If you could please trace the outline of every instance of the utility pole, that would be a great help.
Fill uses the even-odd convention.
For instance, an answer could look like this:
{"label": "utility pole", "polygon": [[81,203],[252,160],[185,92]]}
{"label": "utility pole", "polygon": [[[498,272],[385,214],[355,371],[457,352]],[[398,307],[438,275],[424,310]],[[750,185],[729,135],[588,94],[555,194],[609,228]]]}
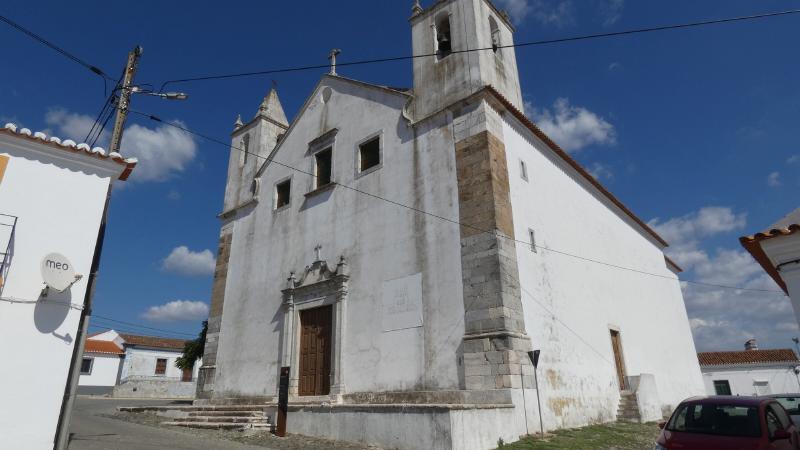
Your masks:
{"label": "utility pole", "polygon": [[110,144],[109,152],[119,152],[124,126],[127,118],[131,95],[133,92],[133,81],[138,65],[139,59],[143,53],[143,48],[137,45],[128,55],[127,63],[125,69],[123,81],[121,88],[120,98],[117,107],[117,113]]}

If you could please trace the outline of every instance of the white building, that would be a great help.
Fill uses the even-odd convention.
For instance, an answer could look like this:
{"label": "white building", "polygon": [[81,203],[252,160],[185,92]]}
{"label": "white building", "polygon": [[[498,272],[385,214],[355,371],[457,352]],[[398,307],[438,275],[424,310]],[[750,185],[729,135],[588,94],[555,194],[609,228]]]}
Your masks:
{"label": "white building", "polygon": [[800,361],[794,351],[790,349],[781,349],[759,350],[755,345],[755,340],[750,340],[743,351],[705,352],[697,353],[706,389],[707,395],[740,395],[745,396],[796,393],[800,392]]}
{"label": "white building", "polygon": [[[79,326],[89,287],[99,262],[98,238],[111,183],[128,178],[136,162],[132,159],[127,160],[115,153],[107,154],[104,150],[53,138],[8,124],[0,132],[0,212],[1,216],[0,251],[2,257],[0,291],[0,359],[6,363],[0,374],[0,431],[4,448],[52,449],[59,424],[63,431],[68,424],[59,421],[69,385],[70,363],[76,357]],[[61,292],[55,289],[44,290],[43,267],[47,270],[70,274],[71,269],[83,276]]]}
{"label": "white building", "polygon": [[484,449],[540,429],[530,350],[541,349],[538,384],[546,430],[615,420],[623,398],[644,421],[658,419],[684,398],[705,392],[675,266],[664,255],[665,242],[524,115],[514,48],[499,48],[513,43],[513,27],[489,0],[441,0],[426,9],[415,6],[411,20],[413,54],[438,54],[413,60],[413,89],[388,88],[331,74],[323,76],[291,123],[286,117],[275,90],[267,94],[253,120],[234,126],[205,357],[198,380],[198,396],[206,402],[276,402],[281,367],[290,367],[288,431],[404,449]]}
{"label": "white building", "polygon": [[89,337],[86,341],[81,363],[78,393],[84,395],[107,395],[112,393],[115,387],[119,382],[125,354],[121,344],[112,340],[101,340]]}
{"label": "white building", "polygon": [[[181,370],[175,366],[177,358],[182,356],[185,340],[123,333],[110,330],[96,335],[87,340],[87,348],[83,359],[85,368],[93,371],[98,363],[103,364],[104,370],[102,376],[95,376],[93,372],[82,374],[80,384],[83,393],[92,394],[112,394],[117,397],[136,398],[194,398],[197,375],[202,360],[198,360],[192,370]],[[99,359],[97,350],[105,349],[110,353],[113,348],[119,349],[119,357],[113,371],[107,357]]]}
{"label": "white building", "polygon": [[741,243],[772,278],[789,296],[799,324],[800,324],[800,209],[799,207],[774,224],[767,230],[753,235],[740,238]]}

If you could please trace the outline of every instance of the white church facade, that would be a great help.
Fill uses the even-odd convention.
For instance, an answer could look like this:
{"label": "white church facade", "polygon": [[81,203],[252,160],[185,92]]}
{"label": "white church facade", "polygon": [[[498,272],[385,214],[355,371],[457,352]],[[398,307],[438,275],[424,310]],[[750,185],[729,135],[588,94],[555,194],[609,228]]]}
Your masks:
{"label": "white church facade", "polygon": [[[656,420],[686,397],[705,392],[675,265],[663,256],[667,243],[525,117],[514,49],[512,24],[489,0],[441,0],[425,9],[415,5],[411,22],[414,54],[436,54],[413,60],[413,89],[401,90],[360,82],[334,74],[323,76],[292,122],[288,121],[275,91],[270,91],[252,121],[237,124],[233,134],[206,348],[198,380],[200,402],[276,404],[281,367],[290,367],[288,431],[404,449],[483,449],[539,431],[539,416],[547,430],[616,420],[621,403],[634,403],[637,419]],[[536,393],[530,350],[541,350]]]}

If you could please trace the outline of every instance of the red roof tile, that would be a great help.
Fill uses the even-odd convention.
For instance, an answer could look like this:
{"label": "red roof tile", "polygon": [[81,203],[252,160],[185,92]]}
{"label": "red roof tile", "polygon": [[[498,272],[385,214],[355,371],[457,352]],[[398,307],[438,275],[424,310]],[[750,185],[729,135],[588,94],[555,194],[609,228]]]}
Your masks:
{"label": "red roof tile", "polygon": [[740,237],[740,243],[753,257],[788,296],[788,288],[777,269],[772,263],[764,251],[761,246],[761,242],[767,240],[783,236],[788,236],[800,232],[800,208],[798,208],[772,226],[771,229],[748,236]]}
{"label": "red roof tile", "polygon": [[159,348],[180,350],[182,351],[187,340],[175,339],[150,336],[146,336],[120,333],[120,337],[125,341],[125,345],[139,346]]}
{"label": "red roof tile", "polygon": [[119,355],[124,353],[122,349],[115,342],[111,341],[101,341],[99,340],[87,339],[85,345],[84,353],[96,353],[115,354]]}
{"label": "red roof tile", "polygon": [[753,350],[737,351],[715,352],[704,352],[698,353],[698,359],[701,366],[735,365],[768,363],[791,362],[800,363],[794,351],[790,349],[773,349],[769,350]]}

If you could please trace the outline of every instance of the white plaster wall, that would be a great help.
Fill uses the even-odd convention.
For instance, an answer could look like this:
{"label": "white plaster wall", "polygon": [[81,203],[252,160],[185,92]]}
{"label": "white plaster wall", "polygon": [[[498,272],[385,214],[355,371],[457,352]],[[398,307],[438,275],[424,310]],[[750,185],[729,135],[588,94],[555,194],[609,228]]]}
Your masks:
{"label": "white plaster wall", "polygon": [[[628,375],[653,374],[663,406],[673,406],[686,397],[704,392],[694,345],[677,277],[666,266],[663,253],[650,237],[644,235],[571,169],[511,117],[504,117],[503,134],[506,147],[516,239],[529,243],[528,228],[534,229],[538,245],[596,260],[653,273],[661,277],[647,276],[581,260],[541,249],[534,253],[523,243],[516,243],[526,327],[534,349],[541,349],[540,383],[546,428],[565,427],[615,420],[619,395],[609,328],[617,328],[620,332]],[[526,162],[529,182],[520,177],[520,158]]]}
{"label": "white plaster wall", "polygon": [[[312,178],[273,163],[263,173],[258,206],[244,209],[235,219],[221,330],[214,395],[218,397],[273,395],[277,392],[283,322],[282,293],[291,270],[298,274],[314,260],[314,246],[322,244],[322,258],[334,266],[341,254],[348,258],[350,278],[345,321],[343,377],[347,392],[432,389],[450,389],[459,387],[456,356],[463,333],[463,305],[461,283],[459,232],[457,226],[337,186],[331,191],[306,199],[303,195],[312,190]],[[444,122],[419,131],[422,137],[415,143],[413,133],[400,113],[408,97],[325,76],[301,117],[284,138],[274,160],[308,171],[313,169],[312,157],[307,155],[308,143],[331,129],[339,128],[334,147],[333,180],[415,208],[450,218],[458,218],[452,135]],[[382,325],[381,289],[384,281],[422,273],[423,327],[384,332]],[[377,132],[382,132],[383,158],[382,168],[356,177],[356,144]],[[273,211],[274,184],[288,177],[292,179],[291,205],[286,209]],[[319,93],[327,86],[334,90],[330,101],[322,104]]]}
{"label": "white plaster wall", "polygon": [[[122,370],[121,380],[131,377],[153,377],[180,378],[183,371],[174,366],[176,359],[182,355],[182,352],[159,349],[152,349],[132,347],[127,347],[125,353],[125,357]],[[163,358],[167,359],[166,373],[163,375],[155,375],[156,362],[158,358]],[[193,374],[193,379],[196,379],[199,368],[201,364],[197,363],[194,367]]]}
{"label": "white plaster wall", "polygon": [[800,385],[792,367],[713,368],[702,368],[705,387],[707,395],[716,395],[713,382],[717,380],[727,380],[731,388],[731,394],[744,396],[757,395],[754,381],[767,381],[771,394],[794,393],[800,393]]}
{"label": "white plaster wall", "polygon": [[[776,268],[783,263],[793,261],[800,259],[800,234],[796,233],[791,235],[773,238],[761,242],[762,249]],[[780,268],[780,274],[787,286],[788,293],[799,325],[800,323],[800,264],[788,264]]]}
{"label": "white plaster wall", "polygon": [[0,430],[5,448],[41,449],[52,448],[81,311],[66,305],[70,303],[82,306],[109,181],[118,176],[123,167],[86,156],[52,148],[6,135],[0,135],[0,154],[8,154],[11,158],[0,187],[0,212],[19,216],[14,243],[14,256],[1,297],[32,301],[38,300],[43,286],[40,270],[41,259],[48,253],[57,252],[65,255],[84,278],[63,293],[51,293],[46,299],[34,304],[0,303],[0,360],[14,365],[14,370],[0,370],[0,397],[4,406],[0,409]]}
{"label": "white plaster wall", "polygon": [[120,365],[123,359],[116,355],[85,353],[84,358],[93,358],[93,366],[90,374],[80,374],[79,386],[115,386]]}

